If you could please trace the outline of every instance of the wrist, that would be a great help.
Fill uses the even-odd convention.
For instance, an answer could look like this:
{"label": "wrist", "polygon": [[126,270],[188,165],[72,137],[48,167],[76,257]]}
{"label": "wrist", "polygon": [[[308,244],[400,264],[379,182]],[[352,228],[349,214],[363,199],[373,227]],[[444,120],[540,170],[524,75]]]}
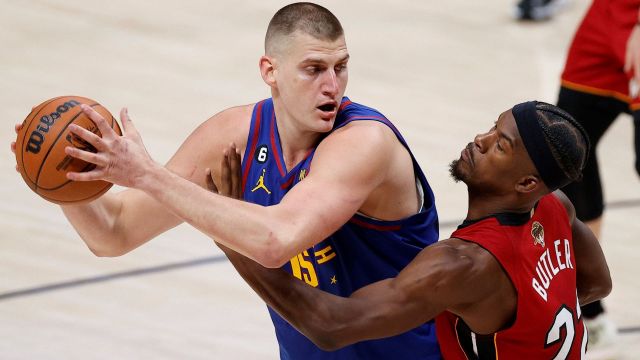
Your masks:
{"label": "wrist", "polygon": [[171,174],[165,167],[160,165],[152,160],[150,160],[150,163],[142,169],[142,170],[134,180],[134,185],[132,187],[150,194],[159,187],[162,187],[161,183],[163,179],[167,179],[167,174]]}

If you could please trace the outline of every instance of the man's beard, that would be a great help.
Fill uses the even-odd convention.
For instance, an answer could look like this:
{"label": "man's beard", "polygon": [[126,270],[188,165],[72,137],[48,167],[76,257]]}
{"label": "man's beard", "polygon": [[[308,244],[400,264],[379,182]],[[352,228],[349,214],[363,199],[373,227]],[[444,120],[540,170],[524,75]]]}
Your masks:
{"label": "man's beard", "polygon": [[462,181],[464,181],[464,176],[460,170],[459,164],[460,160],[456,159],[457,160],[454,160],[450,163],[449,168],[450,175],[456,183]]}

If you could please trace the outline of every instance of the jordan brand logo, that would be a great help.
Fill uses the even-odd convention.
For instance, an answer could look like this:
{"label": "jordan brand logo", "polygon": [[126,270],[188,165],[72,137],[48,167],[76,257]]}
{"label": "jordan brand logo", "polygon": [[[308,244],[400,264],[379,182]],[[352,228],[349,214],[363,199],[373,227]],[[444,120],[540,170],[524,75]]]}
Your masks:
{"label": "jordan brand logo", "polygon": [[251,191],[251,192],[255,192],[256,190],[261,189],[265,190],[268,193],[266,194],[271,194],[271,191],[265,186],[264,181],[264,177],[266,172],[266,168],[262,170],[262,174],[259,178],[256,185]]}

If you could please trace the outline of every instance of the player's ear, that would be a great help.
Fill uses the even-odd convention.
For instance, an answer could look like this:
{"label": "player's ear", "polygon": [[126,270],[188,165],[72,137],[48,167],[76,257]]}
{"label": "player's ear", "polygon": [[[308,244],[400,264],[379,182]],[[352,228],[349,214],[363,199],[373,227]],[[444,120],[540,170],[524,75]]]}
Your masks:
{"label": "player's ear", "polygon": [[268,86],[272,87],[276,86],[275,76],[275,72],[274,59],[266,55],[265,55],[260,58],[259,64],[261,75],[264,81]]}
{"label": "player's ear", "polygon": [[540,188],[543,184],[537,176],[533,175],[526,175],[519,179],[515,186],[515,190],[520,193],[530,193]]}

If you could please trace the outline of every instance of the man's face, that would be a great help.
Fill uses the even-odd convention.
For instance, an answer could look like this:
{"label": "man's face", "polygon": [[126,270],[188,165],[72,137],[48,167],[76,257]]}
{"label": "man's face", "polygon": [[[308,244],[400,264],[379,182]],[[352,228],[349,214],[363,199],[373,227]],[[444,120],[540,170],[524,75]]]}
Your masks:
{"label": "man's face", "polygon": [[507,194],[513,192],[516,184],[523,176],[536,174],[535,168],[532,163],[521,140],[512,112],[508,110],[501,114],[494,126],[487,132],[476,136],[473,142],[469,143],[462,151],[460,158],[451,163],[451,174],[455,181],[462,181],[468,186],[469,190],[493,195]]}
{"label": "man's face", "polygon": [[332,129],[341,100],[346,88],[348,78],[347,63],[349,56],[344,37],[340,37],[334,41],[319,40],[305,33],[295,32],[282,47],[274,62],[274,74],[276,85],[274,89],[280,100],[287,117],[297,122],[303,129],[315,132],[326,132]]}

